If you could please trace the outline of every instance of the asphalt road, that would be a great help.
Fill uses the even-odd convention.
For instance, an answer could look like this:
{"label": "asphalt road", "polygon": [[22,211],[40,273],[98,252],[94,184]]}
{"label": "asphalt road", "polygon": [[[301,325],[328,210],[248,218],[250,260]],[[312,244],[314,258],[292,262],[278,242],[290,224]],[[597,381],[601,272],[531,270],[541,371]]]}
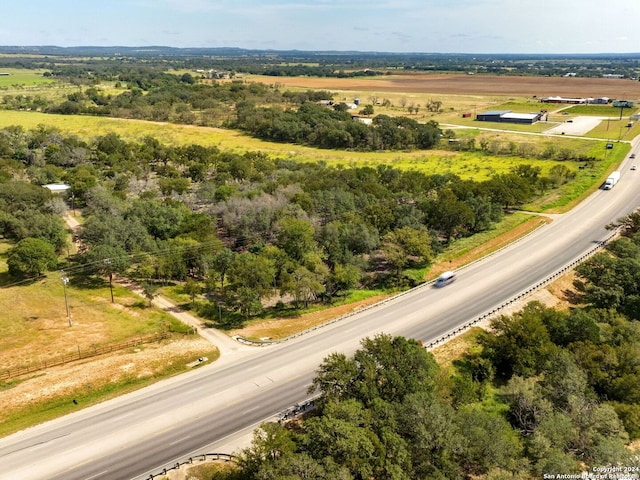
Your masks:
{"label": "asphalt road", "polygon": [[629,170],[630,162],[621,165],[622,179],[611,191],[599,190],[571,212],[559,217],[533,234],[493,255],[459,271],[457,281],[441,290],[428,286],[411,291],[376,308],[367,310],[298,338],[275,346],[236,353],[215,363],[122,397],[24,431],[0,440],[0,479],[58,479],[71,480],[144,478],[161,468],[239,431],[272,416],[307,397],[306,390],[317,367],[329,353],[337,351],[350,353],[357,349],[361,338],[382,332],[403,335],[427,342],[479,316],[565,266],[611,234],[603,227],[640,206],[640,172]]}

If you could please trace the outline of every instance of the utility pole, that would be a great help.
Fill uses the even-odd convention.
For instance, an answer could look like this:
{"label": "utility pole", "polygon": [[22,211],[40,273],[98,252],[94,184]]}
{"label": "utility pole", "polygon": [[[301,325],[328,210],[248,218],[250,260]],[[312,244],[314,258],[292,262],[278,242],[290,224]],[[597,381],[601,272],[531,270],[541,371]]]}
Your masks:
{"label": "utility pole", "polygon": [[114,303],[113,287],[112,284],[113,271],[111,268],[111,261],[109,258],[105,258],[107,259],[104,259],[104,264],[105,264],[109,274],[109,282],[111,299],[111,303]]}
{"label": "utility pole", "polygon": [[64,274],[64,271],[61,271],[62,275],[61,279],[63,284],[63,289],[64,293],[66,310],[69,328],[70,327],[72,326],[72,321],[69,306],[68,298],[66,288],[67,283],[69,282],[69,278]]}

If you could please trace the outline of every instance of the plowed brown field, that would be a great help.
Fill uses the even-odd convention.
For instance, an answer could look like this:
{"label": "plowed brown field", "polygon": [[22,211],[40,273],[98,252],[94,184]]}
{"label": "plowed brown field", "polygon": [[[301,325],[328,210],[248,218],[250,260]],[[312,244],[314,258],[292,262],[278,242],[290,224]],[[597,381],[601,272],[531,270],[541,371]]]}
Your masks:
{"label": "plowed brown field", "polygon": [[[640,98],[640,82],[624,79],[565,77],[537,77],[448,74],[414,74],[410,75],[391,75],[386,77],[342,79],[336,78],[284,77],[261,77],[263,82],[276,83],[290,87],[322,89],[332,89],[353,91],[460,94],[485,95],[531,96],[600,97],[635,99]],[[273,80],[268,82],[265,78]]]}

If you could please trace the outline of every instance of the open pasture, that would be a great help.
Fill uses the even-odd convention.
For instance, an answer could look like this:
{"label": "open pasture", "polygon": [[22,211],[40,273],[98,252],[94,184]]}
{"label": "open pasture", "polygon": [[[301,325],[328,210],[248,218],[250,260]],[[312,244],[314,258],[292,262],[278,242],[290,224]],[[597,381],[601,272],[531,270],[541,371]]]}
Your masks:
{"label": "open pasture", "polygon": [[4,87],[21,86],[29,86],[54,83],[52,79],[43,76],[44,71],[8,68],[4,68],[0,67],[0,73],[9,75],[0,75],[0,88]]}

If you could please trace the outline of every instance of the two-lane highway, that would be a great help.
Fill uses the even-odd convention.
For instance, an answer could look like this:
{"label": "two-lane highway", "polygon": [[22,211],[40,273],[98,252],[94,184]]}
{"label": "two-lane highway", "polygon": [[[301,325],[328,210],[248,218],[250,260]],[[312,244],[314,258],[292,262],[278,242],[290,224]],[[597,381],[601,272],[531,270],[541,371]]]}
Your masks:
{"label": "two-lane highway", "polygon": [[317,367],[328,354],[336,351],[351,353],[357,348],[361,339],[382,332],[408,336],[428,342],[486,312],[570,263],[609,235],[604,226],[634,210],[640,205],[640,172],[631,171],[623,164],[621,181],[610,191],[597,191],[578,207],[524,239],[483,260],[461,270],[457,281],[442,289],[427,287],[416,289],[381,305],[282,344],[256,350],[231,362],[220,361],[184,375],[0,440],[0,479],[131,479],[267,418],[306,398],[306,390]]}

